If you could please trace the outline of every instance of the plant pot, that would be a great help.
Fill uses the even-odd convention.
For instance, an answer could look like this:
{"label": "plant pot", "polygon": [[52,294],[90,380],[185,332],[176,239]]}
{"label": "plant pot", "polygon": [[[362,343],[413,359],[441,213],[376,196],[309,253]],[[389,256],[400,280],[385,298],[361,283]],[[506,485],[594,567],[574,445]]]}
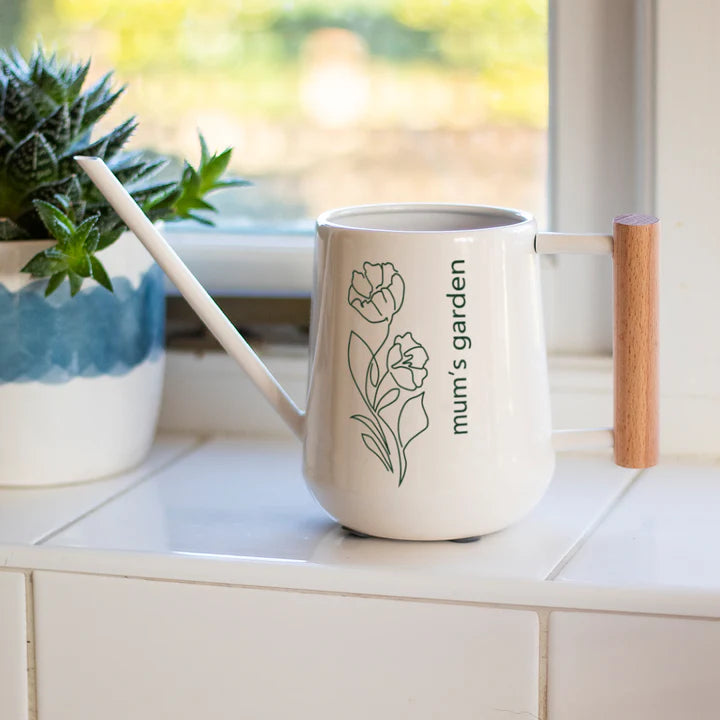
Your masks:
{"label": "plant pot", "polygon": [[52,244],[47,241],[22,241],[0,242],[0,485],[25,486],[53,485],[84,481],[119,473],[141,463],[152,445],[160,405],[164,366],[164,278],[143,246],[128,232],[99,255],[116,289],[113,295],[92,280],[86,280],[81,291],[71,299],[67,282],[47,298],[43,297],[48,280],[36,280],[18,271],[34,254]]}

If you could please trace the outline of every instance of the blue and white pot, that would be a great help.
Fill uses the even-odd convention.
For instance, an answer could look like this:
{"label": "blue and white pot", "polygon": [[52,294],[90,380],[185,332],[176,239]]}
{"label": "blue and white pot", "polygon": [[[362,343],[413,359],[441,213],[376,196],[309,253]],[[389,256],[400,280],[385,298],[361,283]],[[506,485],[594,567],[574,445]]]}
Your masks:
{"label": "blue and white pot", "polygon": [[119,473],[140,463],[151,448],[160,406],[164,366],[164,327],[165,305],[163,275],[143,246],[128,232],[114,244],[99,254],[116,290],[113,295],[93,281],[86,280],[81,291],[71,299],[67,281],[48,298],[43,297],[47,280],[36,280],[18,271],[34,254],[50,245],[47,241],[0,242],[0,485],[28,486],[51,485],[83,481]]}

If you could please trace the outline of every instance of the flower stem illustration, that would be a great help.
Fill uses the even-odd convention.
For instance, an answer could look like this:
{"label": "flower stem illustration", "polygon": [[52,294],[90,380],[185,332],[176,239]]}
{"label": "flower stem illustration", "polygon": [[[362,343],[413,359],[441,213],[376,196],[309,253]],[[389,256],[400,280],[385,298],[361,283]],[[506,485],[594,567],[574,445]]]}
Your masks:
{"label": "flower stem illustration", "polygon": [[402,484],[408,469],[407,449],[411,442],[430,426],[424,403],[425,391],[421,390],[428,375],[427,364],[429,359],[426,349],[408,332],[394,335],[392,325],[403,304],[405,291],[404,280],[391,262],[374,263],[364,262],[361,270],[354,270],[348,293],[348,302],[368,323],[385,324],[383,338],[374,350],[359,333],[351,330],[348,342],[348,365],[353,382],[367,410],[367,414],[356,413],[350,417],[363,426],[361,438],[364,445],[398,481],[398,487]]}

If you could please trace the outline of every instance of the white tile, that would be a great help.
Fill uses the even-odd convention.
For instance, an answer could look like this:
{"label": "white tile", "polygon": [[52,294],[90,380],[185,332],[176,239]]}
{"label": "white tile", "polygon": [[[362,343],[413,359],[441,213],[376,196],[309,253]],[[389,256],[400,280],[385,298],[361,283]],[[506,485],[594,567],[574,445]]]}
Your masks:
{"label": "white tile", "polygon": [[132,471],[110,478],[76,485],[42,488],[0,488],[0,544],[27,544],[34,543],[147,476],[170,463],[197,441],[190,436],[180,437],[159,437],[144,463]]}
{"label": "white tile", "polygon": [[430,573],[460,573],[477,577],[545,578],[632,479],[634,471],[617,468],[605,457],[560,456],[555,477],[546,496],[529,516],[512,527],[471,544],[398,542],[350,537],[332,521],[308,494],[301,476],[301,446],[272,440],[215,440],[53,538],[50,545],[173,553],[191,553],[310,562],[333,566],[398,567]]}
{"label": "white tile", "polygon": [[548,720],[718,720],[720,708],[720,622],[625,615],[553,612],[550,619],[549,651]]}
{"label": "white tile", "polygon": [[216,718],[346,720],[404,718],[435,720],[439,718],[498,720],[538,714],[538,626],[536,613],[468,606],[225,587],[39,572],[35,580],[39,716],[44,720],[136,720]]}
{"label": "white tile", "polygon": [[622,586],[681,586],[716,590],[720,585],[720,465],[713,466],[665,464],[642,473],[628,493],[561,572],[558,579],[603,585]]}
{"label": "white tile", "polygon": [[299,444],[265,439],[214,440],[121,497],[85,518],[51,540],[50,545],[163,552],[181,552],[288,559],[308,559],[317,544],[335,525],[307,492],[301,474],[301,448]]}
{"label": "white tile", "polygon": [[28,695],[27,670],[25,576],[21,573],[0,571],[0,719],[5,720],[28,720]]}

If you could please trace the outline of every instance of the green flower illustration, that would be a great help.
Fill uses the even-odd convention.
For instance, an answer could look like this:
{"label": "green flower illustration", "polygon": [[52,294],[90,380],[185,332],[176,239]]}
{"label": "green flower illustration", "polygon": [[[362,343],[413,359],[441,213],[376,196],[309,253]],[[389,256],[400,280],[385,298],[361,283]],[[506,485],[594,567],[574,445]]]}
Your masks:
{"label": "green flower illustration", "polygon": [[396,382],[400,387],[409,390],[420,389],[428,373],[426,366],[428,355],[426,351],[413,337],[411,333],[407,331],[404,335],[396,336],[387,356],[387,363],[389,371]]}
{"label": "green flower illustration", "polygon": [[348,365],[353,382],[367,410],[367,414],[356,413],[350,417],[362,426],[361,439],[365,446],[398,481],[398,487],[402,484],[408,470],[407,447],[430,426],[424,403],[425,392],[415,392],[423,386],[428,375],[428,353],[410,332],[394,336],[390,349],[383,351],[391,335],[391,326],[404,301],[405,283],[391,262],[375,263],[364,262],[361,271],[353,271],[347,302],[369,323],[387,322],[384,337],[376,348],[372,349],[359,333],[351,330],[348,342]]}
{"label": "green flower illustration", "polygon": [[348,302],[354,308],[367,320],[372,323],[378,323],[386,320],[390,321],[402,305],[404,298],[404,281],[392,263],[382,263],[372,264],[365,261],[362,271],[353,271],[352,280],[348,293]]}

